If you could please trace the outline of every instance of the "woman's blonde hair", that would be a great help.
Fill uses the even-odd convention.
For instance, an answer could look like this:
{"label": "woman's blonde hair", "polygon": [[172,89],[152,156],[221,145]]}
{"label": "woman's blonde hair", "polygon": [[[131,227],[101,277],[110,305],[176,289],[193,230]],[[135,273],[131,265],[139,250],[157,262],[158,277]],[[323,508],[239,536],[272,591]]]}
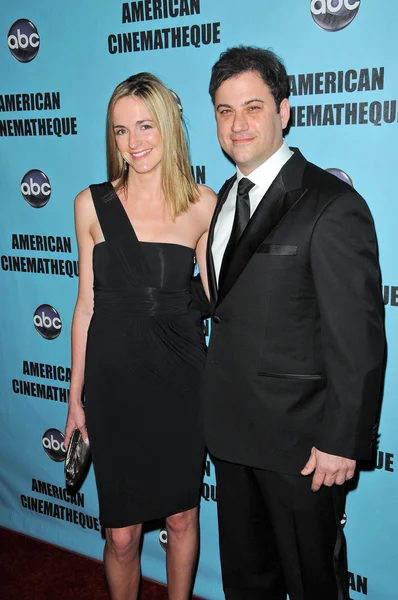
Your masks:
{"label": "woman's blonde hair", "polygon": [[190,164],[188,146],[179,107],[173,93],[156,77],[149,73],[143,72],[130,77],[118,85],[114,91],[109,102],[107,113],[106,136],[108,181],[119,180],[115,191],[122,189],[127,190],[128,178],[128,169],[124,169],[124,161],[117,147],[113,125],[113,110],[116,103],[120,98],[131,96],[139,97],[151,114],[161,134],[163,152],[162,163],[162,186],[166,204],[173,220],[189,208],[190,204],[196,202],[199,197],[198,187],[193,177]]}

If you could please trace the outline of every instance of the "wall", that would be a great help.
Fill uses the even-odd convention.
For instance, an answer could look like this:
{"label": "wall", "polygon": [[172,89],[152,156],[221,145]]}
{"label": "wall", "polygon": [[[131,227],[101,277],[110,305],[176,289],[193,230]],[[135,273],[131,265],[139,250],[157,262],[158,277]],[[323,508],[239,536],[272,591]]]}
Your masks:
{"label": "wall", "polygon": [[[394,185],[398,83],[396,62],[398,7],[394,3],[347,0],[285,0],[244,3],[237,0],[151,0],[129,3],[101,0],[59,2],[19,0],[2,8],[0,61],[3,74],[0,101],[1,190],[3,217],[0,224],[0,269],[3,317],[0,332],[1,414],[0,521],[2,525],[100,559],[103,549],[92,469],[74,505],[64,493],[62,436],[65,420],[70,358],[70,328],[77,288],[78,266],[73,224],[73,198],[89,184],[105,180],[104,123],[107,102],[116,84],[135,72],[152,71],[180,96],[190,138],[192,164],[197,180],[217,190],[234,169],[219,149],[211,103],[207,91],[211,66],[225,48],[241,43],[270,47],[283,57],[291,77],[293,116],[288,144],[299,147],[307,158],[322,167],[337,169],[337,176],[348,177],[370,205],[378,232],[384,288],[389,355],[376,468],[361,472],[359,486],[348,496],[346,532],[348,536],[352,599],[388,600],[397,597],[396,578],[398,523],[396,510],[397,482],[395,456],[397,452],[397,359],[398,275],[395,256],[397,213]],[[211,600],[222,599],[217,542],[215,481],[212,464],[207,462],[201,507],[202,543],[196,593]],[[165,582],[164,532],[157,529],[144,536],[143,575]]]}

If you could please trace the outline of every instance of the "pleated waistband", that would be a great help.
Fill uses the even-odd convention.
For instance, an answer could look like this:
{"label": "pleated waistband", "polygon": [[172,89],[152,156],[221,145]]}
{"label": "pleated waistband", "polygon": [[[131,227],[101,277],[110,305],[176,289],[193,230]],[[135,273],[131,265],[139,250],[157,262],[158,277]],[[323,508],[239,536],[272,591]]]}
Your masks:
{"label": "pleated waistband", "polygon": [[125,290],[94,288],[94,311],[97,313],[117,313],[155,316],[156,315],[187,314],[190,300],[190,294],[188,289],[176,290],[166,290],[153,287],[140,287]]}

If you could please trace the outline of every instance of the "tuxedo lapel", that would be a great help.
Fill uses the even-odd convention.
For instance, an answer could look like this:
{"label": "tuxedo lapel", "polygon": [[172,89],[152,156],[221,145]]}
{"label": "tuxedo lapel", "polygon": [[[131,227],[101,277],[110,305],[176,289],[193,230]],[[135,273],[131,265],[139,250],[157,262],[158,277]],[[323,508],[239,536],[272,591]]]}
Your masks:
{"label": "tuxedo lapel", "polygon": [[208,281],[209,283],[210,297],[212,304],[216,304],[218,295],[217,282],[215,271],[212,251],[212,247],[214,236],[214,230],[222,207],[228,196],[230,190],[236,179],[236,174],[233,177],[226,181],[220,190],[218,196],[218,200],[214,214],[210,225],[208,237],[206,256]]}
{"label": "tuxedo lapel", "polygon": [[281,170],[262,199],[237,245],[229,263],[224,270],[224,277],[219,282],[219,286],[217,304],[226,296],[255,252],[292,207],[299,201],[306,191],[301,186],[303,172],[306,161],[297,149],[293,149],[294,154]]}

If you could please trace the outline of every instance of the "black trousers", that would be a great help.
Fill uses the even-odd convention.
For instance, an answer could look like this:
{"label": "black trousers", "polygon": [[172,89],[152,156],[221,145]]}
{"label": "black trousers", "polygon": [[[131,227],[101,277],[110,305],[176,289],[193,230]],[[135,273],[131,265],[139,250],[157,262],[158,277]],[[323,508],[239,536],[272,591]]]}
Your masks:
{"label": "black trousers", "polygon": [[224,592],[227,600],[285,600],[288,593],[290,600],[349,600],[346,547],[341,521],[344,513],[345,497],[344,486],[323,487],[317,492],[311,492],[312,476],[308,477],[287,475],[243,466],[214,459],[216,470],[219,531],[222,573]]}

